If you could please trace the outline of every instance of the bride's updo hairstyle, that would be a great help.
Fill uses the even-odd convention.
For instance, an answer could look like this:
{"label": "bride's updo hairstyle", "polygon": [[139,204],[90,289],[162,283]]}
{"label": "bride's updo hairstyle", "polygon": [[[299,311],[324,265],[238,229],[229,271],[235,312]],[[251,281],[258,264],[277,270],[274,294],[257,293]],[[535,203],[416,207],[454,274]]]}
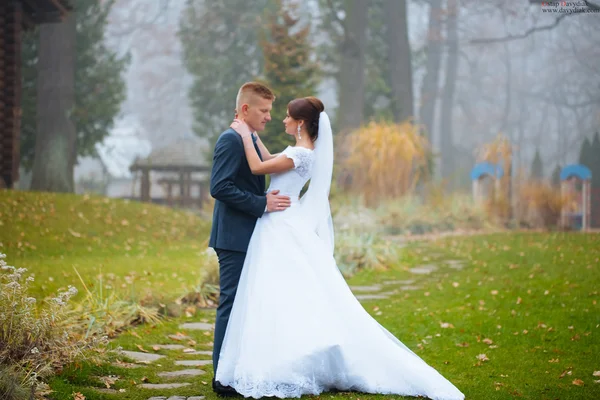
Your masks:
{"label": "bride's updo hairstyle", "polygon": [[316,97],[308,96],[310,97],[299,98],[292,100],[288,105],[288,112],[291,118],[298,120],[303,120],[313,143],[317,139],[318,135],[320,114],[324,109],[323,103]]}

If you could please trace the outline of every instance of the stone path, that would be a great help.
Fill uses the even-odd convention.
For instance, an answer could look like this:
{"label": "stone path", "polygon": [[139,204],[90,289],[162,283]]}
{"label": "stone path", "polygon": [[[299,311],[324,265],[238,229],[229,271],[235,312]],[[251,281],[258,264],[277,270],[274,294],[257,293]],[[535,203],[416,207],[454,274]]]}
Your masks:
{"label": "stone path", "polygon": [[427,264],[423,265],[412,268],[408,271],[414,274],[429,274],[434,271],[435,271],[439,268],[437,265],[431,264]]}
{"label": "stone path", "polygon": [[[416,283],[416,279],[406,279],[404,280],[384,280],[375,284],[367,286],[363,286],[355,285],[350,287],[356,298],[360,301],[364,301],[386,299],[400,291],[414,291],[422,288]],[[416,266],[407,270],[408,272],[415,275],[428,275],[438,270],[443,267],[458,270],[463,269],[467,262],[463,260],[441,260],[436,263],[425,264]],[[444,254],[435,254],[435,258],[442,257]]]}
{"label": "stone path", "polygon": [[[201,376],[207,373],[201,367],[212,365],[212,350],[200,350],[184,345],[192,338],[184,334],[178,333],[166,337],[169,341],[178,343],[157,344],[150,347],[154,350],[166,350],[177,353],[193,356],[208,356],[208,359],[175,360],[174,365],[189,368],[162,371],[156,375],[165,382],[139,384],[138,387],[157,391],[184,387],[192,385],[188,382],[177,382],[177,378],[191,378]],[[350,286],[357,299],[363,301],[386,299],[400,291],[413,291],[421,288],[416,279],[407,279],[403,280],[384,280],[376,284],[365,286]],[[417,266],[408,270],[411,274],[420,275],[429,274],[443,267],[460,270],[466,265],[465,261],[458,260],[441,261],[437,264],[426,264]],[[118,366],[131,367],[135,366],[144,367],[136,364],[146,364],[155,363],[159,360],[170,357],[165,355],[132,351],[123,351],[124,355],[135,361],[135,364],[121,362]],[[178,327],[183,331],[204,331],[206,335],[214,330],[214,324],[205,322],[183,323]],[[148,398],[148,400],[204,400],[204,396],[156,396]],[[102,392],[114,389],[97,389]]]}
{"label": "stone path", "polygon": [[[197,377],[208,373],[199,367],[212,366],[212,358],[205,359],[175,360],[174,365],[188,368],[183,369],[167,370],[157,373],[157,376],[165,381],[155,383],[145,382],[137,385],[137,387],[156,391],[180,388],[190,386],[191,382],[177,382],[177,379],[190,378]],[[123,362],[115,364],[117,366],[130,368],[131,367],[143,367],[143,365],[154,364],[159,360],[170,358],[166,355],[134,351],[123,351],[123,355],[135,362],[135,364]],[[212,356],[212,350],[200,350],[178,343],[166,343],[149,346],[155,351],[167,350],[176,354],[183,354],[187,356]],[[196,322],[192,323],[185,323],[178,326],[183,331],[198,331],[211,332],[214,328],[214,324],[205,322]],[[153,396],[147,400],[203,400],[205,396]],[[188,341],[193,338],[180,333],[166,336],[169,341],[180,342]],[[97,391],[108,393],[118,393],[115,389],[96,388]]]}

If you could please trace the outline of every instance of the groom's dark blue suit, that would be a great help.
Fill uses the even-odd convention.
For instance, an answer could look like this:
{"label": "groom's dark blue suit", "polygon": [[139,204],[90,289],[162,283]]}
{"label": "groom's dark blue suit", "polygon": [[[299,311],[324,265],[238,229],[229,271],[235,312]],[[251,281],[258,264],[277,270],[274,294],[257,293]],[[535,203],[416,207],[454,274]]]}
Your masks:
{"label": "groom's dark blue suit", "polygon": [[[265,177],[253,175],[246,159],[242,138],[231,128],[221,134],[215,146],[210,185],[211,196],[215,199],[212,227],[209,246],[215,249],[219,259],[220,279],[220,297],[216,318],[213,354],[213,367],[216,374],[220,352],[249,242],[258,218],[262,216],[266,208]],[[255,147],[260,158],[263,158],[253,136]]]}

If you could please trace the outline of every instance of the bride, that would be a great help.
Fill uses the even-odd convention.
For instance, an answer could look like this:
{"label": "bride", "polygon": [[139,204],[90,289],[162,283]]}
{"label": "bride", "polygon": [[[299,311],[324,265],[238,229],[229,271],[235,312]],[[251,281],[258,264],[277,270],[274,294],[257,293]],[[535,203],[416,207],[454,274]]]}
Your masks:
{"label": "bride", "polygon": [[[252,133],[243,121],[235,120],[231,126],[242,137],[249,166],[255,175],[271,174],[270,190],[280,190],[280,194],[290,196],[292,204],[286,211],[266,214],[258,220],[250,242],[220,354],[215,380],[231,387],[246,397],[276,396],[281,398],[298,397],[305,394],[316,395],[329,390],[420,396],[447,400],[464,399],[464,395],[451,383],[396,338],[367,313],[352,293],[338,269],[333,254],[333,228],[328,199],[333,167],[333,142],[330,121],[320,100],[312,96],[291,101],[284,121],[286,134],[296,135],[296,145],[287,147],[281,154],[262,162],[253,146]],[[309,188],[300,199],[300,191],[310,178]]]}

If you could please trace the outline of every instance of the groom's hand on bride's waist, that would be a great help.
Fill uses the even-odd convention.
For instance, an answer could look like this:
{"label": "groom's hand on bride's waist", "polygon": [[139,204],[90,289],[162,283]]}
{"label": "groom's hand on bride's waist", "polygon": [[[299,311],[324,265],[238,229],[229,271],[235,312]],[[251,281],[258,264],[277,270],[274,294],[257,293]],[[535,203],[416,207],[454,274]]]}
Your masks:
{"label": "groom's hand on bride's waist", "polygon": [[266,212],[282,211],[288,208],[291,204],[291,200],[289,196],[279,195],[280,190],[274,190],[266,194],[267,203],[266,208]]}

